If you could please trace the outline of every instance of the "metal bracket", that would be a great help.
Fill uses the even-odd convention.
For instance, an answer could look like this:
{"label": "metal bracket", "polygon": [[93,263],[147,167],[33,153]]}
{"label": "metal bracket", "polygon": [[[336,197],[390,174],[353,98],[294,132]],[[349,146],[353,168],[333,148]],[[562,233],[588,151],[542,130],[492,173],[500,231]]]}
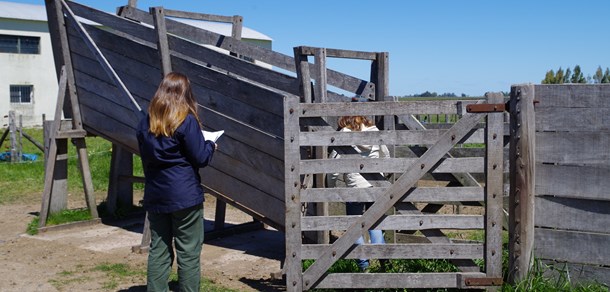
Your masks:
{"label": "metal bracket", "polygon": [[504,279],[500,278],[465,278],[463,283],[467,286],[498,286],[502,285]]}
{"label": "metal bracket", "polygon": [[508,107],[503,103],[499,104],[471,104],[467,105],[466,110],[466,112],[471,113],[485,113],[500,112],[504,112]]}

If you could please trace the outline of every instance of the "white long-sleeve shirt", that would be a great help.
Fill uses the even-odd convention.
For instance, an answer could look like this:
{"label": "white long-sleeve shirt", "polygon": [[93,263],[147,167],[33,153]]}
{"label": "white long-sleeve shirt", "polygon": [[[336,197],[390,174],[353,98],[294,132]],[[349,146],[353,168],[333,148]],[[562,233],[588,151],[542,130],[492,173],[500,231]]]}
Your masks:
{"label": "white long-sleeve shirt", "polygon": [[[390,157],[388,148],[384,145],[351,145],[362,157],[371,158],[386,158]],[[367,188],[373,186],[359,173],[344,173],[343,177],[347,187],[360,188]],[[339,173],[334,173],[328,176],[328,183],[329,187],[335,187],[337,180],[341,174]],[[376,126],[367,127],[362,125],[361,131],[380,131]],[[333,150],[329,156],[332,158],[340,158],[340,154]],[[341,131],[347,132],[352,131],[348,128],[342,128]]]}

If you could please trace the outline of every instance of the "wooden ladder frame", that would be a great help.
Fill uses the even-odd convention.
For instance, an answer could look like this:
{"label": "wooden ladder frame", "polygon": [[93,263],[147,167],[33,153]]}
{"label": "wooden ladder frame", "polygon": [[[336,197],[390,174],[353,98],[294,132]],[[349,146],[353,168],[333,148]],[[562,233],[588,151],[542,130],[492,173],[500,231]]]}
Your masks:
{"label": "wooden ladder frame", "polygon": [[[53,188],[55,182],[61,179],[59,173],[67,170],[61,170],[68,165],[63,163],[63,167],[56,167],[58,160],[67,160],[66,154],[60,155],[60,151],[58,145],[67,145],[67,140],[71,138],[77,150],[79,167],[83,183],[85,199],[87,206],[90,211],[92,218],[98,218],[98,215],[88,158],[85,138],[87,134],[82,127],[82,123],[79,106],[76,97],[76,88],[71,77],[72,82],[69,81],[70,72],[66,70],[65,66],[61,69],[55,116],[51,124],[50,137],[48,137],[48,143],[49,147],[46,156],[44,188],[42,196],[42,202],[39,220],[39,227],[45,227],[49,214],[61,210],[68,195],[62,192],[59,188]],[[69,130],[64,128],[66,123],[62,119],[62,110],[64,107],[64,102],[67,94],[69,94],[71,100],[72,126]],[[57,206],[52,209],[51,206]]]}

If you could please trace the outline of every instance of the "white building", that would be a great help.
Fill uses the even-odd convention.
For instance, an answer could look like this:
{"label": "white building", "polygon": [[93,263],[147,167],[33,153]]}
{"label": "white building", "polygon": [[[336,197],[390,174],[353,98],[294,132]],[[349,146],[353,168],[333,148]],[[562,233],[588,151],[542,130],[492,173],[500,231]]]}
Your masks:
{"label": "white building", "polygon": [[[43,121],[42,115],[46,114],[46,119],[53,119],[58,87],[50,36],[46,19],[46,11],[44,6],[0,1],[0,116],[4,117],[13,109],[18,118],[21,114],[24,127],[41,126]],[[5,124],[9,121],[4,118],[1,124]]]}
{"label": "white building", "polygon": [[[58,86],[45,6],[0,1],[0,118],[6,116],[12,109],[16,112],[17,117],[21,116],[23,127],[41,126],[43,122],[43,114],[48,121],[54,117]],[[261,33],[243,26],[242,33],[242,40],[270,49],[272,39]],[[202,21],[180,20],[186,23],[224,35],[231,36],[231,23],[215,23]],[[1,125],[7,124],[8,119],[3,118]]]}

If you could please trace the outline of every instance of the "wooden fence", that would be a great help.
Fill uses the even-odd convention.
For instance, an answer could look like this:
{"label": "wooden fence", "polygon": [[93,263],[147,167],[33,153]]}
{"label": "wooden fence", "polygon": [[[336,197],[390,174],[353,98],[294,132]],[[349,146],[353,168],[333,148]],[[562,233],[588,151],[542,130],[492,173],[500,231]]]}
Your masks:
{"label": "wooden fence", "polygon": [[[207,191],[269,225],[286,232],[286,271],[288,291],[327,287],[356,288],[360,287],[467,288],[499,285],[501,278],[501,242],[503,179],[508,168],[504,148],[511,139],[511,247],[512,275],[519,279],[528,270],[532,249],[535,258],[568,262],[569,270],[599,279],[608,279],[608,235],[608,150],[608,86],[515,86],[511,94],[511,130],[498,107],[505,105],[500,94],[489,94],[486,103],[497,106],[466,109],[476,101],[427,101],[395,102],[388,92],[388,53],[362,52],[297,46],[292,57],[240,41],[238,27],[231,38],[193,27],[164,16],[192,15],[154,8],[147,12],[125,5],[115,16],[71,1],[45,0],[58,71],[65,64],[66,95],[71,96],[62,109],[74,128],[54,137],[84,137],[84,130],[113,142],[113,159],[108,204],[115,207],[118,201],[133,202],[117,187],[121,178],[130,180],[131,164],[119,164],[138,152],[134,129],[164,73],[170,69],[183,72],[190,76],[206,129],[226,131],[213,164],[201,172]],[[409,274],[325,274],[337,258],[372,257],[376,258],[445,258],[454,263],[459,272],[421,275]],[[344,158],[338,161],[326,160],[328,147],[347,147],[358,142],[389,144],[394,158],[381,161]],[[357,235],[370,228],[422,233],[425,243],[391,243],[384,246],[352,246]],[[376,187],[362,190],[324,188],[324,172],[367,172]],[[371,60],[371,81],[363,80],[326,68],[327,56]],[[334,131],[336,117],[356,114],[374,116],[382,132],[342,134]],[[328,213],[326,203],[352,200],[374,203],[369,211],[357,219]],[[456,243],[443,232],[449,229],[485,230],[484,243]],[[460,116],[452,128],[440,128],[417,121],[415,114]],[[436,214],[443,206],[459,204],[484,205],[482,215]],[[415,186],[420,177],[444,175],[452,176],[458,183],[447,187],[424,188]],[[455,144],[480,143],[483,147],[477,155],[459,155]],[[376,102],[344,103],[345,97],[328,89],[327,85]],[[586,242],[588,247],[574,257],[559,247],[575,245]],[[245,61],[254,60],[296,73],[296,77]],[[316,244],[304,244],[302,233],[317,232]],[[344,232],[332,245],[327,234],[334,229]],[[396,181],[386,181],[374,173],[395,173]],[[302,272],[302,259],[315,259],[313,266]],[[230,56],[208,48],[212,45],[230,51]],[[301,212],[304,205],[314,205],[315,213]],[[532,134],[534,113],[538,134]],[[482,270],[473,259],[484,259]],[[538,102],[536,113],[532,110],[534,101]]]}
{"label": "wooden fence", "polygon": [[516,163],[511,171],[513,187],[511,191],[511,263],[510,278],[523,279],[535,259],[550,266],[548,273],[556,275],[560,273],[574,282],[598,282],[610,286],[610,107],[610,85],[519,85],[512,88],[511,99],[513,106],[513,121],[518,132],[512,134],[516,146],[511,151],[511,161]]}
{"label": "wooden fence", "polygon": [[[501,257],[502,206],[503,188],[504,106],[502,94],[490,94],[488,103],[501,105],[502,109],[492,113],[467,113],[450,129],[410,129],[402,122],[393,125],[396,130],[344,133],[320,126],[322,119],[344,115],[387,116],[408,117],[413,113],[449,114],[457,112],[458,103],[466,107],[467,103],[451,101],[378,102],[360,103],[299,103],[293,100],[285,100],[286,238],[286,263],[287,289],[292,292],[316,288],[471,288],[502,284]],[[435,273],[378,273],[372,274],[326,273],[337,260],[346,258],[421,259],[448,259],[455,264],[459,272]],[[416,145],[430,147],[418,158],[367,159],[350,157],[337,160],[302,156],[302,147],[347,147],[357,144]],[[354,241],[367,229],[421,231],[425,243],[391,243],[384,245],[369,245],[355,246]],[[462,186],[421,188],[415,184],[427,173],[485,173],[485,187]],[[362,216],[324,215],[310,216],[302,213],[302,205],[312,202],[369,202],[373,204]],[[311,176],[335,172],[362,172],[375,187],[362,189],[344,188],[326,188],[322,185],[314,185],[309,182]],[[456,215],[435,213],[440,209],[429,206],[459,204],[465,202],[485,202],[484,214]],[[456,144],[469,140],[485,144],[485,157],[452,158],[446,155]],[[457,243],[446,236],[446,230],[484,230],[486,239],[481,243]],[[300,235],[306,231],[342,231],[341,235],[332,243],[305,243]],[[394,182],[386,181],[379,173],[399,173],[399,178]],[[302,272],[303,259],[312,259],[314,264]],[[473,263],[473,259],[484,259],[483,269]],[[487,115],[485,130],[478,127],[479,122]],[[415,204],[429,204],[420,210]],[[393,213],[396,205],[399,212]]]}

